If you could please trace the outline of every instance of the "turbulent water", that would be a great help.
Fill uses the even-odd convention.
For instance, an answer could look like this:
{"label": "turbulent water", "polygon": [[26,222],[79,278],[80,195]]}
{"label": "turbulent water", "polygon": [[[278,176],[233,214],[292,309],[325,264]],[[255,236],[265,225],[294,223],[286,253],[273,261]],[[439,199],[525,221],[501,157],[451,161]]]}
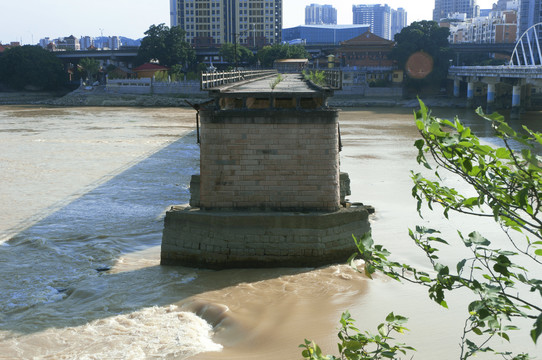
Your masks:
{"label": "turbulent water", "polygon": [[[78,108],[0,107],[0,300],[0,359],[300,359],[299,345],[306,337],[318,341],[327,353],[335,352],[337,322],[343,310],[349,309],[362,328],[372,329],[392,311],[409,317],[410,334],[400,339],[418,348],[416,359],[455,359],[467,301],[460,295],[450,299],[451,310],[444,310],[429,301],[423,289],[398,284],[380,276],[370,281],[343,264],[315,269],[246,269],[218,271],[158,266],[164,212],[170,205],[188,203],[190,176],[199,172],[199,152],[194,132],[195,112],[184,109]],[[456,217],[447,223],[438,213],[419,220],[410,192],[409,170],[417,168],[413,140],[417,137],[410,110],[373,109],[341,111],[342,150],[341,169],[349,173],[352,181],[352,201],[374,205],[377,211],[372,219],[373,237],[395,253],[398,259],[423,266],[423,257],[408,241],[407,229],[417,224],[430,224],[452,234],[458,226],[481,230],[487,235],[502,236],[494,226]],[[488,135],[488,127],[463,110],[459,112],[484,136]],[[513,342],[515,352],[530,347],[523,332]],[[529,122],[540,118],[540,112],[525,117]],[[442,109],[442,116],[453,116],[454,110]]]}

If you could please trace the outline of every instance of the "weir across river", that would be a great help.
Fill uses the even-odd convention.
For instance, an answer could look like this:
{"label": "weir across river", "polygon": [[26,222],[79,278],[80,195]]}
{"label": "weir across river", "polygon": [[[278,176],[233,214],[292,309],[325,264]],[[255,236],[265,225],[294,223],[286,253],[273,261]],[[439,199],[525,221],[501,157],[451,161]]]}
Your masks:
{"label": "weir across river", "polygon": [[214,268],[292,266],[298,267],[313,266],[345,261],[356,250],[352,235],[359,237],[369,230],[368,210],[364,205],[353,206],[344,199],[348,191],[348,175],[339,173],[340,134],[337,109],[327,107],[327,98],[333,95],[333,87],[322,87],[306,82],[300,74],[267,73],[262,78],[254,77],[247,81],[236,75],[237,83],[218,81],[219,85],[207,88],[213,101],[198,107],[200,118],[200,174],[192,177],[190,206],[174,206],[166,214],[161,253],[161,263],[165,265],[181,265]]}

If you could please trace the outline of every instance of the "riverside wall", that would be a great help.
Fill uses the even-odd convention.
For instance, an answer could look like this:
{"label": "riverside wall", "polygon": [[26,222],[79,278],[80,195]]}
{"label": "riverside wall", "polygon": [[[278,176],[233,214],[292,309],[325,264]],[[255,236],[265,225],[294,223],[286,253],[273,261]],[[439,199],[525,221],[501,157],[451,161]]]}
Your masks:
{"label": "riverside wall", "polygon": [[141,79],[112,79],[107,81],[106,88],[106,92],[117,94],[137,94],[141,95],[145,94],[149,95],[154,94],[195,94],[199,95],[208,93],[200,91],[200,81],[188,81],[166,82],[156,81],[150,78],[143,78]]}

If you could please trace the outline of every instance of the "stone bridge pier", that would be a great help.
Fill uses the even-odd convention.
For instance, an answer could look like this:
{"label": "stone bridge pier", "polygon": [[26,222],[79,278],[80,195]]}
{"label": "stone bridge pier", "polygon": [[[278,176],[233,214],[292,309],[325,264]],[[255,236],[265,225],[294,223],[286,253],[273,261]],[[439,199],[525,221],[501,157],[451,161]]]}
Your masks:
{"label": "stone bridge pier", "polygon": [[190,205],[174,206],[166,213],[161,252],[161,264],[191,266],[216,269],[236,267],[273,267],[277,266],[298,267],[315,266],[346,261],[356,250],[352,235],[360,237],[369,230],[368,214],[371,208],[349,204],[345,198],[349,191],[348,175],[340,172],[339,155],[341,145],[337,110],[327,107],[327,98],[333,94],[333,89],[315,87],[308,84],[297,74],[289,74],[216,87],[209,90],[214,102],[201,109],[200,173],[192,176]]}

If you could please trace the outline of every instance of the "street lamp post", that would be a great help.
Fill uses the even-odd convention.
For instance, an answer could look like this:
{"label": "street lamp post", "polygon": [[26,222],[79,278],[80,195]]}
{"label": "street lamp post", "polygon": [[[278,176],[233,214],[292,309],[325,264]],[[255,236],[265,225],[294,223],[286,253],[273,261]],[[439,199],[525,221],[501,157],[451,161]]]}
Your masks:
{"label": "street lamp post", "polygon": [[[235,65],[235,69],[236,71],[238,67],[238,63],[237,44],[238,36],[239,36],[250,31],[250,29],[246,29],[246,30],[239,31],[238,33],[233,33],[234,37],[234,57]],[[252,25],[253,35],[253,40],[254,48],[256,48],[255,33],[255,28],[256,28],[255,24],[250,24]]]}

